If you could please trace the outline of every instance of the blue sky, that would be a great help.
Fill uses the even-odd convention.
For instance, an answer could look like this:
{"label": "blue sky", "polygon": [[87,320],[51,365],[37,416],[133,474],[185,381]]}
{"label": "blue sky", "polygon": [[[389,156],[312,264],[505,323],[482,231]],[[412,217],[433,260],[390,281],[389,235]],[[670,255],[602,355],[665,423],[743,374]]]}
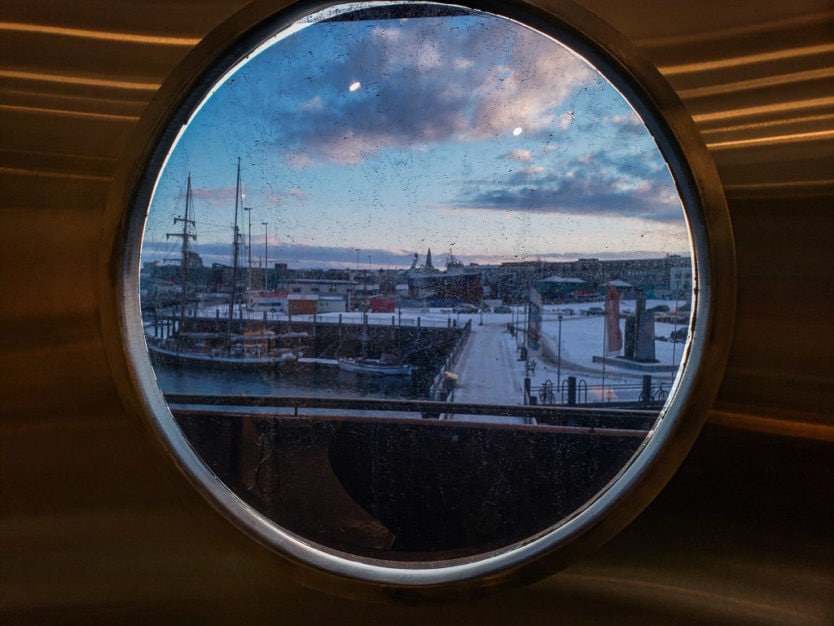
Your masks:
{"label": "blue sky", "polygon": [[[655,143],[624,99],[586,62],[544,36],[501,18],[477,14],[456,17],[315,23],[281,38],[238,68],[201,108],[181,135],[159,179],[149,213],[143,255],[146,261],[176,255],[177,240],[164,241],[175,215],[182,215],[187,174],[191,173],[198,238],[196,248],[206,262],[230,262],[237,157],[241,159],[245,206],[251,207],[253,258],[257,264],[264,248],[264,221],[268,222],[270,262],[283,261],[294,267],[349,267],[356,264],[389,267],[409,266],[414,253],[432,248],[436,261],[451,249],[461,260],[488,263],[518,260],[663,256],[668,253],[688,253],[688,236],[675,186]],[[249,213],[239,223],[247,237]]]}

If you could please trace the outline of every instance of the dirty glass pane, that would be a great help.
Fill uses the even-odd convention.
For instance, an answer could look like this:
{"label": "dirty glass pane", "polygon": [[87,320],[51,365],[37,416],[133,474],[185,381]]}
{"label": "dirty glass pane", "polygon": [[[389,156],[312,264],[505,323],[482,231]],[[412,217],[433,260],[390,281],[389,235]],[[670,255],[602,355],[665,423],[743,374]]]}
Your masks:
{"label": "dirty glass pane", "polygon": [[623,96],[586,60],[553,39],[508,19],[467,9],[410,3],[406,6],[358,4],[317,13],[257,46],[256,52],[229,70],[184,125],[158,174],[147,218],[141,256],[141,305],[147,346],[158,382],[177,422],[198,455],[237,496],[282,528],[330,550],[397,562],[471,558],[545,532],[589,503],[625,468],[658,420],[687,352],[693,285],[690,239],[675,181],[651,133]]}

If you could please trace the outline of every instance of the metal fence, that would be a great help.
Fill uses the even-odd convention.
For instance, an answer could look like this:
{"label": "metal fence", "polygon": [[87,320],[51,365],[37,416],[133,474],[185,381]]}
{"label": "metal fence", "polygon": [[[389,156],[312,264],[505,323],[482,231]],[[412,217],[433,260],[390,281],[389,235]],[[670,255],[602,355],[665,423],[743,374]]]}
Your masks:
{"label": "metal fence", "polygon": [[642,405],[647,407],[658,408],[664,405],[670,392],[670,385],[661,381],[655,384],[650,375],[644,375],[641,383],[627,384],[589,385],[585,380],[570,375],[557,383],[549,379],[538,386],[531,386],[529,377],[525,379],[525,399],[527,404],[536,405],[564,405],[568,406],[587,405]]}

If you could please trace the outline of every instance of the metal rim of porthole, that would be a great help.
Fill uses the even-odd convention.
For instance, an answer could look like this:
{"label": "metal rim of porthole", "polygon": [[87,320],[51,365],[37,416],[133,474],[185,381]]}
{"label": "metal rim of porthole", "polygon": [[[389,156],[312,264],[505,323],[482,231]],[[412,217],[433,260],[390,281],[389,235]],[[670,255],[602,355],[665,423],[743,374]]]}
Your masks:
{"label": "metal rim of porthole", "polygon": [[686,110],[656,68],[641,56],[625,38],[585,8],[567,1],[446,2],[520,22],[577,50],[610,80],[632,105],[653,134],[677,182],[686,213],[694,258],[696,284],[691,339],[686,364],[679,374],[676,389],[662,415],[662,423],[609,487],[564,523],[531,539],[479,557],[406,566],[399,562],[382,562],[322,548],[283,530],[243,502],[213,476],[179,430],[156,382],[142,335],[138,288],[139,254],[145,214],[136,207],[147,206],[154,181],[181,125],[224,72],[268,37],[316,11],[348,2],[254,2],[221,24],[186,56],[160,89],[140,120],[117,173],[109,196],[101,249],[102,328],[110,367],[126,408],[149,424],[174,462],[209,502],[239,528],[295,565],[295,574],[312,585],[332,590],[347,588],[348,593],[440,595],[494,587],[509,581],[535,579],[556,571],[613,536],[642,511],[670,479],[696,439],[719,386],[729,350],[735,305],[735,257],[730,220],[717,171]]}

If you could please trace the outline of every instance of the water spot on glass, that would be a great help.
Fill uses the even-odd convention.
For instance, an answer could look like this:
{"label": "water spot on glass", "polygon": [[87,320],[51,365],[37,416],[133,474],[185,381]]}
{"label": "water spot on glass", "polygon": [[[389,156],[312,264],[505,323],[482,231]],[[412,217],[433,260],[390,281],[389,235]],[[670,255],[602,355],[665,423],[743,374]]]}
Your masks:
{"label": "water spot on glass", "polygon": [[385,561],[414,562],[478,557],[555,528],[596,499],[634,458],[662,415],[687,352],[693,285],[690,239],[675,181],[654,138],[630,104],[588,61],[555,40],[516,22],[482,12],[425,5],[360,9],[353,6],[311,15],[297,28],[275,34],[245,61],[231,68],[190,117],[158,173],[142,244],[140,294],[146,343],[155,374],[179,428],[208,468],[241,500],[282,529],[330,550]]}

